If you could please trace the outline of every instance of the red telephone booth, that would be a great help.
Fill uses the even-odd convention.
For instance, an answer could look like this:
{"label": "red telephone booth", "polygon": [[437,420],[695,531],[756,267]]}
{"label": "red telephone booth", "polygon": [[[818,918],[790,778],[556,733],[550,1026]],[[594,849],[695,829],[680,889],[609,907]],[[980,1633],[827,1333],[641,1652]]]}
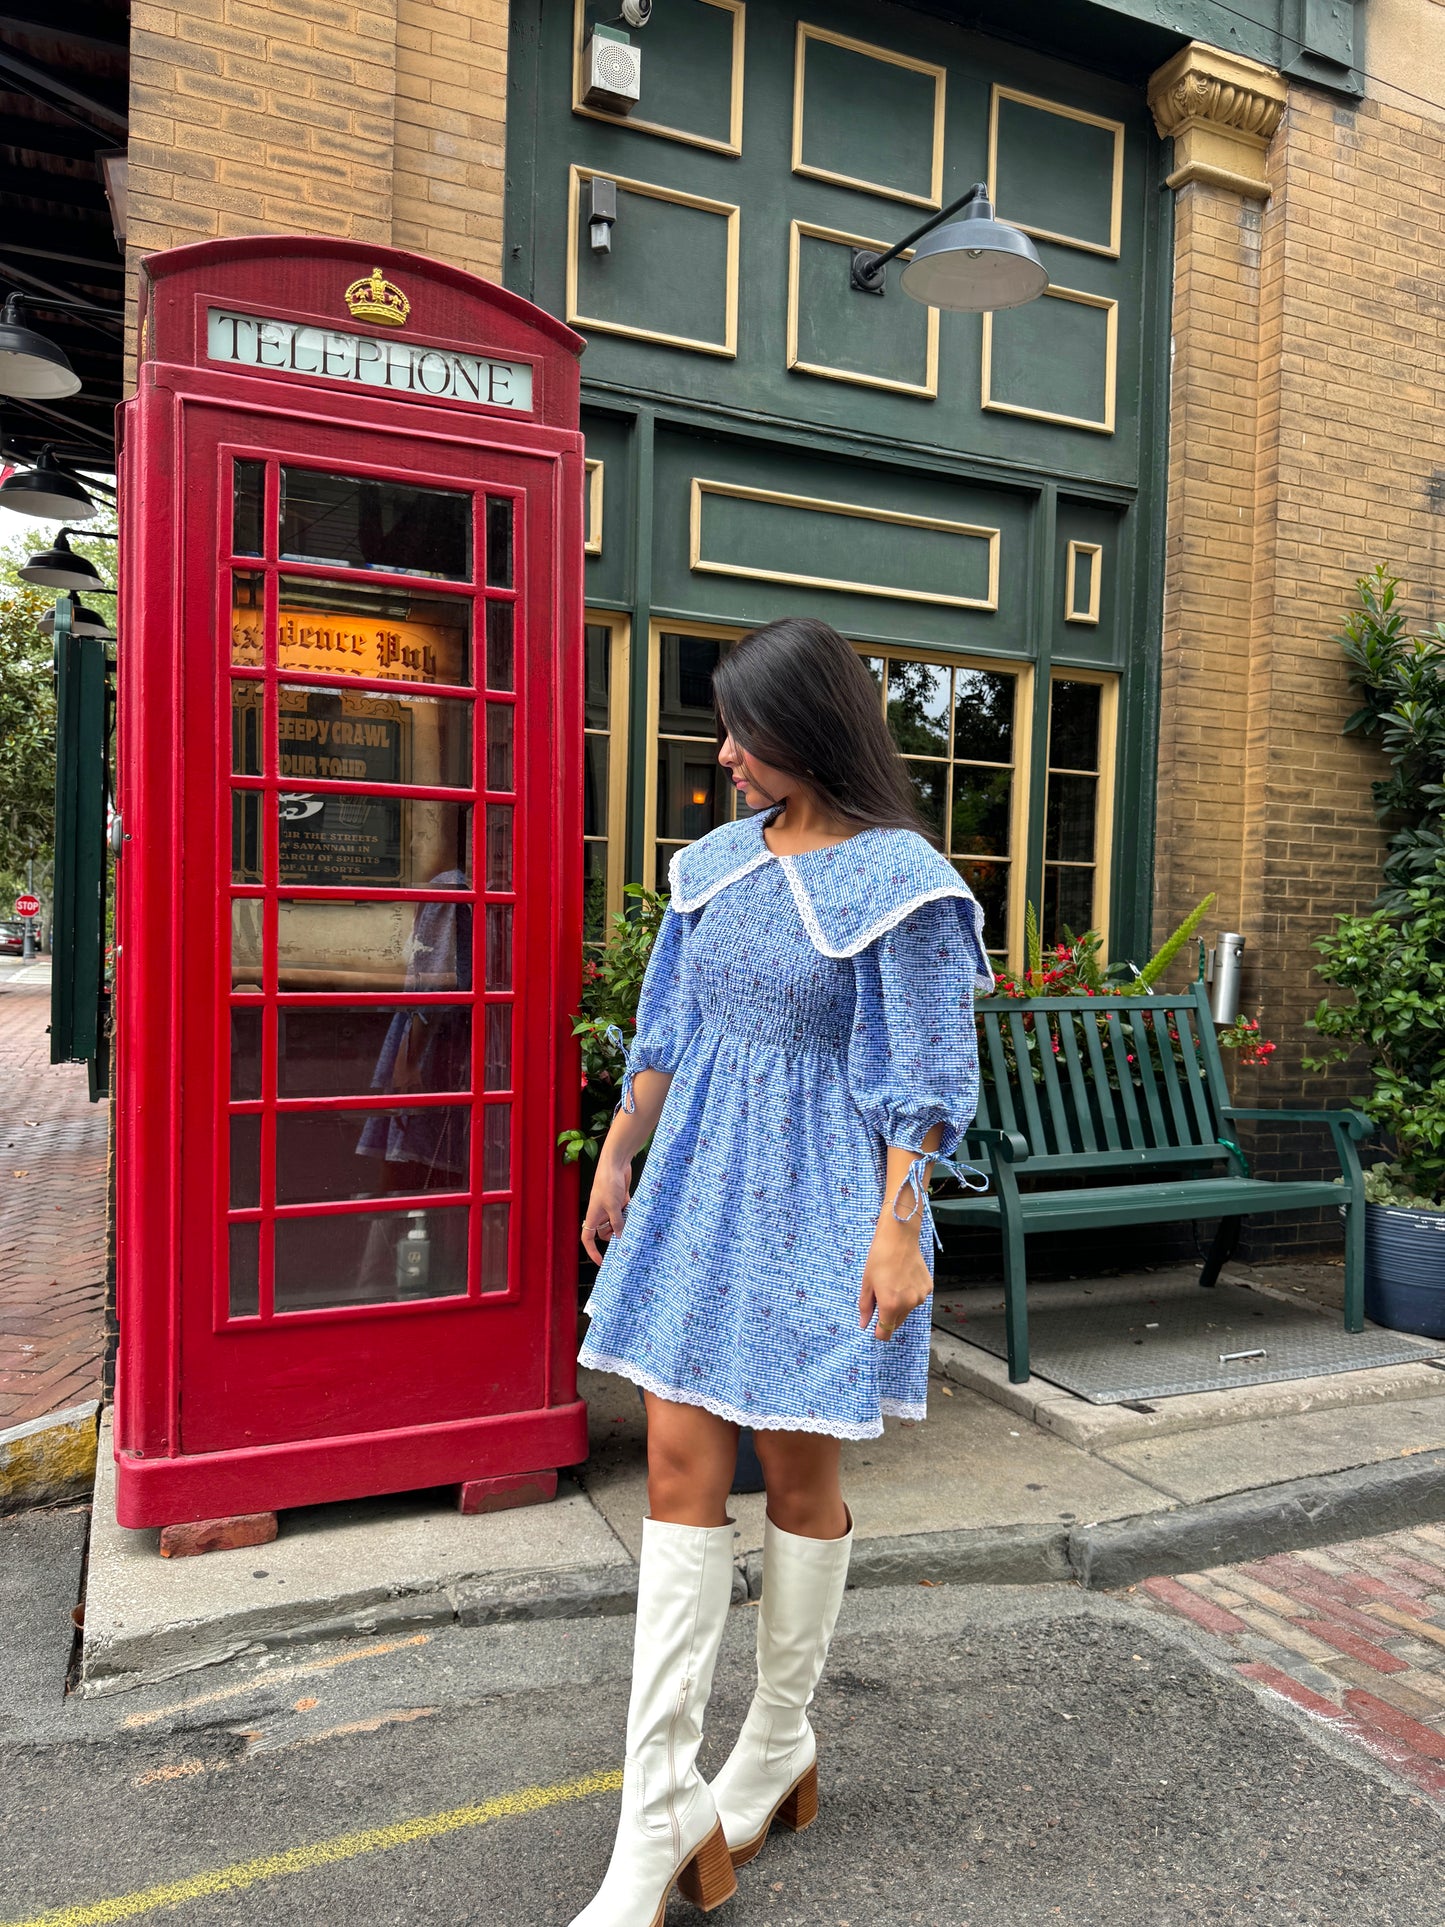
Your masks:
{"label": "red telephone booth", "polygon": [[420,257],[325,239],[267,237],[183,247],[144,262],[138,394],[124,409],[117,1164],[120,1347],[116,1431],[120,1522],[149,1526],[559,1467],[586,1456],[585,1417],[575,1386],[575,1184],[554,1149],[580,1084],[569,1018],[577,1003],[580,955],[582,442],[577,429],[579,336],[506,290]]}

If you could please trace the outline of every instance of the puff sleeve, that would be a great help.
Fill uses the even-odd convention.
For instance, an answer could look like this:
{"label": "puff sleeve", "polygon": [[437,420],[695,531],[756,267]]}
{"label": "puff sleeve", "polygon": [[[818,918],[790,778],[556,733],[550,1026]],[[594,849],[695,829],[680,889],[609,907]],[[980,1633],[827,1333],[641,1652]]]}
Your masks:
{"label": "puff sleeve", "polygon": [[977,1109],[978,1061],[973,1006],[975,978],[989,969],[975,939],[966,899],[943,898],[919,904],[891,929],[855,955],[855,1014],[847,1061],[851,1093],[864,1119],[886,1143],[921,1155],[924,1139],[934,1126],[942,1126],[937,1150],[916,1158],[894,1204],[895,1214],[905,1189],[916,1193],[911,1217],[922,1201],[922,1170],[929,1159],[948,1166]]}
{"label": "puff sleeve", "polygon": [[687,937],[698,916],[667,907],[648,961],[640,996],[635,1031],[630,1043],[616,1025],[608,1031],[609,1040],[623,1053],[624,1070],[619,1108],[629,1112],[635,1108],[631,1082],[638,1072],[651,1069],[673,1074],[699,1025],[699,1015],[687,953]]}

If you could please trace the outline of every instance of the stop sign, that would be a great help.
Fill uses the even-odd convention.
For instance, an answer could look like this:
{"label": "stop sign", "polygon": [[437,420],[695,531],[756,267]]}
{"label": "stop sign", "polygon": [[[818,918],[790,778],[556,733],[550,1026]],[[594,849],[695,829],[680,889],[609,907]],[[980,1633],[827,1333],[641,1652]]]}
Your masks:
{"label": "stop sign", "polygon": [[39,915],[42,907],[40,899],[32,894],[23,893],[14,898],[14,911],[17,916],[28,918]]}

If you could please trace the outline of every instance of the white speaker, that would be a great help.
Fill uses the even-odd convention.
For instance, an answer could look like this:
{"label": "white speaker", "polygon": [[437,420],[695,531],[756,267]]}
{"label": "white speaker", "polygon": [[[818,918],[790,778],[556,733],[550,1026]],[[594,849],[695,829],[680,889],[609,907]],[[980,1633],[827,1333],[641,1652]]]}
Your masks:
{"label": "white speaker", "polygon": [[619,114],[628,114],[640,98],[641,51],[624,39],[594,31],[586,45],[583,64],[585,87],[582,104],[592,108]]}

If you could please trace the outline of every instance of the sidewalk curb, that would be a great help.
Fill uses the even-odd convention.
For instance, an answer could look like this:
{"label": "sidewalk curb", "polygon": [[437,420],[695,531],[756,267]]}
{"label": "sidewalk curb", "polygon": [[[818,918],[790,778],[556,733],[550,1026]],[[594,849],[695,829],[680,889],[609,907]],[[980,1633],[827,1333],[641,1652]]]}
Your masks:
{"label": "sidewalk curb", "polygon": [[99,1408],[98,1401],[93,1400],[0,1431],[0,1514],[57,1502],[90,1497],[95,1477]]}

